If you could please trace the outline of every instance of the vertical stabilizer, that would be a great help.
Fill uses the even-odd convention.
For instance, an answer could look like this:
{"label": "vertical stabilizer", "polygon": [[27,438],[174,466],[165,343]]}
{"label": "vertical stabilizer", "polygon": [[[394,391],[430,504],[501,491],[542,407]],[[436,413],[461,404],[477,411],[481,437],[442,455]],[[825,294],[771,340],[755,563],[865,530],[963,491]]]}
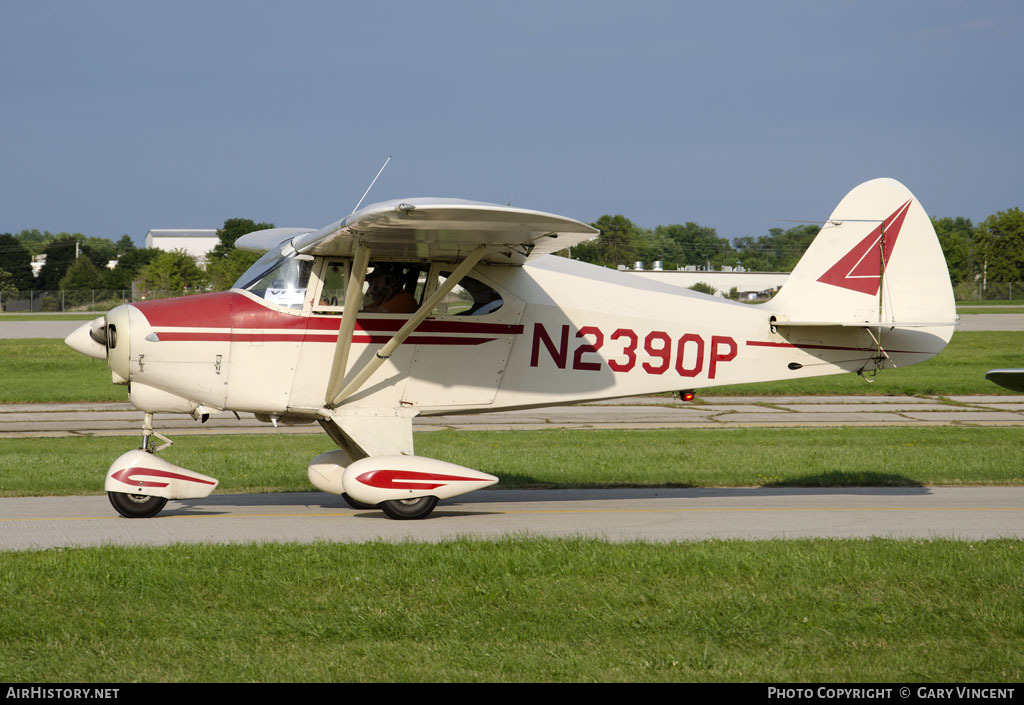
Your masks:
{"label": "vertical stabilizer", "polygon": [[949,336],[956,319],[954,300],[946,263],[931,222],[921,205],[908,189],[896,180],[884,178],[866,182],[853,189],[837,206],[777,296],[766,305],[782,321],[813,323],[831,322],[840,325],[874,324],[922,327],[950,326]]}

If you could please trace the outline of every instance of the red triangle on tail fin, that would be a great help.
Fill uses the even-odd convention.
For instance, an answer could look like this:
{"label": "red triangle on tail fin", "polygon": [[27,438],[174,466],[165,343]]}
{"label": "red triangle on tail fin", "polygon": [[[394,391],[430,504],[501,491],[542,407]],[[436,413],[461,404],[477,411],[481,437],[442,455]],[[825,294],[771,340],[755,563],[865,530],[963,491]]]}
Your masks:
{"label": "red triangle on tail fin", "polygon": [[818,279],[819,282],[876,296],[880,286],[880,260],[878,253],[884,223],[885,239],[884,261],[887,266],[912,200],[908,200],[873,230]]}

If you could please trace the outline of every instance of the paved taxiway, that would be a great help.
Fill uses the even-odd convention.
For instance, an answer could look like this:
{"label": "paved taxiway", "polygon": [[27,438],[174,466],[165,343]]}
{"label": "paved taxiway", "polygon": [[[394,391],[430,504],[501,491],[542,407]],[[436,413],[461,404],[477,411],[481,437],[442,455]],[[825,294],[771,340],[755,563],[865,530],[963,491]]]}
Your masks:
{"label": "paved taxiway", "polygon": [[395,522],[376,510],[350,510],[339,498],[318,493],[215,495],[205,499],[170,502],[162,513],[153,519],[133,520],[118,518],[104,496],[0,499],[0,550],[105,545],[165,545],[175,543],[308,542],[323,541],[439,541],[462,537],[493,539],[510,536],[595,537],[616,541],[645,540],[657,541],[818,537],[878,537],[975,540],[1004,537],[1024,539],[1024,487],[973,488],[914,487],[908,488],[847,488],[535,490],[485,490],[441,503],[428,520]]}
{"label": "paved taxiway", "polygon": [[[685,403],[673,397],[634,397],[582,405],[464,415],[422,417],[414,419],[414,430],[530,430],[560,428],[677,428],[875,426],[903,425],[1024,426],[1024,396],[961,396],[945,398],[903,397],[821,397],[708,397]],[[143,414],[127,403],[93,404],[22,404],[0,405],[0,438],[140,435]],[[249,414],[221,413],[212,415],[205,425],[184,414],[155,414],[154,428],[172,438],[191,434],[324,433],[318,424],[275,428]]]}

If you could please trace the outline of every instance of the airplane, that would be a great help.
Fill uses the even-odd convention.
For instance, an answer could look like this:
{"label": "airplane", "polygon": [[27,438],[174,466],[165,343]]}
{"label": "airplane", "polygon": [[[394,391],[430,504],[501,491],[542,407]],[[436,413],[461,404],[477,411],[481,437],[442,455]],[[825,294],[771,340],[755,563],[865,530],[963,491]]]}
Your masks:
{"label": "airplane", "polygon": [[65,341],[75,350],[107,362],[114,383],[128,385],[129,401],[144,413],[142,446],[113,461],[104,485],[114,509],[127,518],[156,516],[169,499],[202,498],[217,486],[217,480],[158,458],[154,437],[167,441],[153,426],[153,413],[189,413],[199,421],[218,411],[250,412],[272,424],[319,424],[339,448],[313,458],[306,471],[312,484],[360,509],[377,508],[393,519],[423,519],[443,500],[495,484],[497,476],[414,454],[412,422],[418,416],[532,408],[737,384],[854,372],[865,376],[927,360],[945,348],[956,326],[954,299],[945,261],[929,217],[907,188],[893,179],[874,179],[854,188],[837,206],[776,296],[764,304],[742,304],[552,254],[599,234],[591,225],[563,216],[507,206],[454,199],[422,198],[391,200],[366,206],[322,228],[274,228],[241,236],[235,247],[264,253],[229,291],[125,304],[75,330]]}
{"label": "airplane", "polygon": [[987,371],[985,375],[986,379],[1013,391],[1024,392],[1024,369],[1014,368],[1001,368]]}

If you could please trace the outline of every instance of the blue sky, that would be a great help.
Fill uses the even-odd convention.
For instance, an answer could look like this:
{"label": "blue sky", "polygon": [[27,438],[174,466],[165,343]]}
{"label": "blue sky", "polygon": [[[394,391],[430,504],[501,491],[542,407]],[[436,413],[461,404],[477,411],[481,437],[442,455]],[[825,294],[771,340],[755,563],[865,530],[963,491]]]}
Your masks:
{"label": "blue sky", "polygon": [[620,212],[644,227],[695,220],[729,238],[763,234],[786,219],[822,219],[856,183],[884,175],[905,182],[932,215],[981,219],[999,210],[1024,206],[1024,3],[975,1],[569,2],[418,2],[206,1],[198,2],[0,0],[0,233],[35,228],[141,241],[149,228],[218,227],[228,217],[247,217],[284,226],[320,226],[349,213],[388,154],[394,157],[367,200],[441,195],[511,204],[589,220]]}

